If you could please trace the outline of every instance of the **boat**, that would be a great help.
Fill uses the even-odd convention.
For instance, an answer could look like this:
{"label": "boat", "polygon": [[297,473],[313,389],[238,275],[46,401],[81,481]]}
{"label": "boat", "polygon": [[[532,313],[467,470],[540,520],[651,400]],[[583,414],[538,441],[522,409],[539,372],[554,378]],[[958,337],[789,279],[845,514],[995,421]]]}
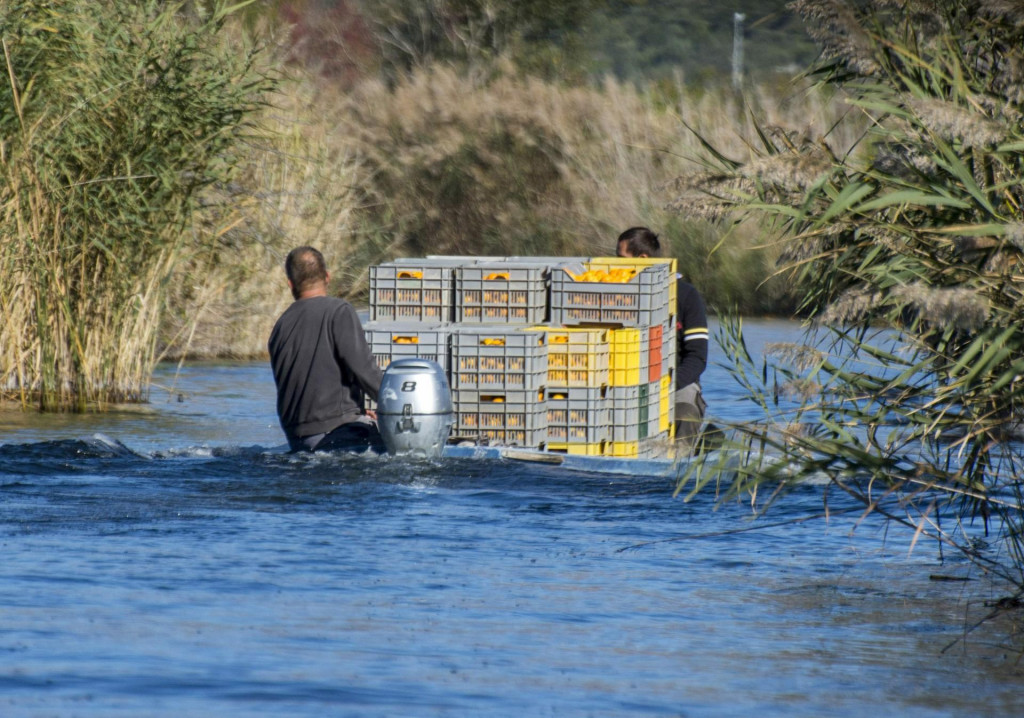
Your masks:
{"label": "boat", "polygon": [[397,259],[370,268],[370,321],[364,325],[367,343],[385,374],[379,405],[366,407],[376,412],[382,435],[391,453],[531,462],[596,473],[677,477],[691,461],[690,452],[678,450],[674,437],[673,402],[676,340],[675,259],[587,257],[490,257],[430,256]]}
{"label": "boat", "polygon": [[487,446],[460,444],[450,444],[443,447],[442,456],[446,458],[520,461],[557,466],[567,470],[602,474],[635,475],[654,477],[678,478],[692,459],[692,455],[634,458],[567,454],[539,449],[502,446]]}

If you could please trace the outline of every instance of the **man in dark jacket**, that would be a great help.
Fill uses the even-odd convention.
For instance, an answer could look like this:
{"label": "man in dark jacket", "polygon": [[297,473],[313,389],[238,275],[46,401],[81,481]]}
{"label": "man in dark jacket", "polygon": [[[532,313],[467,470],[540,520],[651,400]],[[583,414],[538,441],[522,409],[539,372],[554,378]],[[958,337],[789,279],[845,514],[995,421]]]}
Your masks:
{"label": "man in dark jacket", "polygon": [[[677,309],[676,313],[677,347],[675,382],[677,387],[674,398],[675,408],[675,432],[677,441],[683,442],[695,449],[706,409],[699,380],[707,364],[709,339],[705,304],[698,290],[692,285],[677,277]],[[660,243],[656,234],[646,227],[633,227],[622,233],[617,240],[617,257],[660,257]]]}
{"label": "man in dark jacket", "polygon": [[364,393],[376,401],[383,375],[370,352],[358,314],[348,302],[328,295],[329,274],[322,254],[312,247],[300,247],[290,251],[285,264],[285,272],[295,301],[279,318],[271,334],[268,345],[277,392],[277,414],[292,451],[335,450],[359,451],[369,448],[380,453],[385,450],[374,419],[364,411]]}

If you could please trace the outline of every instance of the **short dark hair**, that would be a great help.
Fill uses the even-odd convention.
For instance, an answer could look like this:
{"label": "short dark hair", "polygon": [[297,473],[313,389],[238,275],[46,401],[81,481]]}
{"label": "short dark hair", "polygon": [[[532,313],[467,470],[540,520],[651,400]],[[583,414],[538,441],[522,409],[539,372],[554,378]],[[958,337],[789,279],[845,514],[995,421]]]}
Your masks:
{"label": "short dark hair", "polygon": [[644,255],[651,257],[660,257],[660,243],[657,235],[647,227],[631,227],[618,236],[617,244],[626,243],[626,249],[632,257],[637,257]]}
{"label": "short dark hair", "polygon": [[290,251],[286,259],[285,266],[286,274],[292,285],[293,294],[297,296],[317,283],[327,279],[327,269],[323,255],[315,248],[308,246],[301,246]]}

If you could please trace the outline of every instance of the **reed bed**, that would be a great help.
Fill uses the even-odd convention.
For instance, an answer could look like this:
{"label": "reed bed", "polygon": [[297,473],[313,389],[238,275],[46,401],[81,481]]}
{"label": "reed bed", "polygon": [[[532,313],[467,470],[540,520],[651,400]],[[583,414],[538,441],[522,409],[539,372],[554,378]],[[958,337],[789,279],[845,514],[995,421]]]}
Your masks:
{"label": "reed bed", "polygon": [[188,228],[202,187],[228,181],[232,163],[230,153],[273,81],[255,68],[253,55],[234,52],[219,43],[226,15],[216,8],[199,21],[187,22],[178,5],[153,2],[130,4],[73,0],[62,2],[6,2],[0,10],[5,83],[0,86],[0,213],[0,310],[0,397],[47,410],[74,410],[145,399],[172,269],[200,249]]}

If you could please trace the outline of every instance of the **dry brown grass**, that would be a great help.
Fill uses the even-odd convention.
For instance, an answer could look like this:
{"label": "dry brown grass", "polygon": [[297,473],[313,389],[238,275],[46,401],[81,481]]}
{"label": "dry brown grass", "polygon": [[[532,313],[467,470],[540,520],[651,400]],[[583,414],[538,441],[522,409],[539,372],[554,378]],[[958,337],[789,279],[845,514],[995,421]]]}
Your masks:
{"label": "dry brown grass", "polygon": [[[336,278],[335,291],[357,302],[365,300],[368,266],[393,257],[431,254],[608,254],[616,234],[627,226],[679,227],[680,218],[668,206],[673,178],[699,171],[700,144],[690,127],[738,160],[750,159],[758,138],[743,117],[753,111],[764,124],[803,128],[808,137],[823,137],[847,107],[826,96],[793,86],[751,89],[741,106],[731,91],[696,95],[681,84],[669,90],[647,91],[608,78],[598,87],[569,87],[508,73],[480,83],[441,65],[421,70],[392,87],[368,80],[346,95],[312,78],[302,78],[286,88],[265,120],[265,142],[251,149],[243,179],[232,190],[230,208],[205,230],[221,234],[221,249],[204,264],[183,267],[167,336],[180,336],[167,356],[262,356],[270,326],[290,300],[281,270],[283,256],[291,247],[309,243],[323,249]],[[700,221],[701,229],[667,238],[675,253],[700,252],[701,259],[688,265],[719,273],[739,293],[748,293],[768,273],[771,262],[758,258],[746,273],[735,266],[744,260],[732,244],[727,261],[707,260],[717,243]],[[854,136],[832,133],[829,142],[838,149],[850,147]],[[760,231],[748,228],[749,246],[759,243]],[[187,325],[194,317],[201,319],[191,336]]]}
{"label": "dry brown grass", "polygon": [[283,273],[284,257],[293,246],[312,245],[320,247],[335,266],[341,267],[357,230],[352,221],[357,202],[353,189],[357,180],[355,158],[338,140],[336,130],[320,112],[323,108],[315,103],[312,84],[291,85],[290,92],[279,94],[262,120],[260,134],[250,145],[238,181],[209,193],[207,221],[195,230],[218,238],[209,251],[178,267],[162,342],[163,358],[241,358],[261,356],[274,321],[292,300]]}

